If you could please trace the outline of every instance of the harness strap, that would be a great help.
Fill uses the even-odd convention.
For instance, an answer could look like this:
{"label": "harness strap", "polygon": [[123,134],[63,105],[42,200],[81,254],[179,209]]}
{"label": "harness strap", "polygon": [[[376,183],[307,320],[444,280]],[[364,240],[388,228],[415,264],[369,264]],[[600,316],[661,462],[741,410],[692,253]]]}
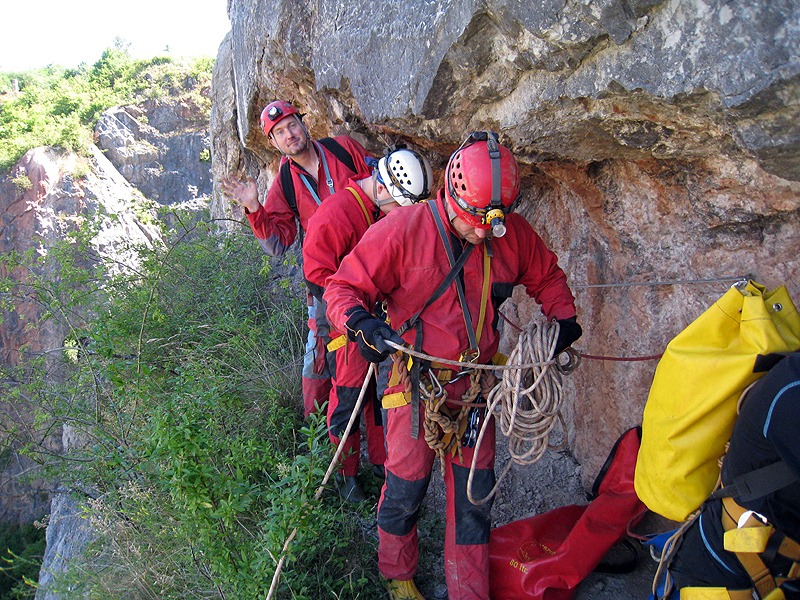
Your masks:
{"label": "harness strap", "polygon": [[753,600],[753,593],[752,589],[742,590],[731,590],[726,588],[716,587],[685,587],[680,590],[680,600]]}
{"label": "harness strap", "polygon": [[320,199],[313,181],[305,173],[301,173],[299,176],[301,180],[309,192],[315,202],[319,206],[321,203],[321,199]]}
{"label": "harness strap", "polygon": [[797,477],[787,464],[782,460],[738,476],[729,484],[717,490],[710,497],[716,499],[727,497],[735,497],[742,502],[747,502],[765,496],[781,489],[796,481]]}
{"label": "harness strap", "polygon": [[[446,277],[421,309],[404,323],[400,327],[396,332],[401,335],[413,327],[416,327],[415,348],[421,351],[423,338],[422,325],[419,318],[423,311],[440,297],[456,278],[461,271],[474,246],[469,245],[461,254]],[[411,433],[412,439],[419,439],[419,413],[420,395],[419,390],[421,362],[415,359],[412,364],[411,373],[412,411]],[[435,212],[435,203],[431,202],[427,205]]]}
{"label": "harness strap", "polygon": [[[329,189],[331,196],[335,191],[334,183],[333,181],[325,154],[318,142],[314,141],[315,148],[321,160],[326,179],[326,183]],[[315,181],[307,173],[300,173],[299,177],[307,189],[317,205],[319,206],[322,202],[319,196]]]}
{"label": "harness strap", "polygon": [[490,288],[491,259],[493,254],[488,240],[484,240],[484,259],[483,264],[484,270],[483,285],[481,298],[481,302],[477,327],[477,341],[479,342],[483,328],[488,300]]}
{"label": "harness strap", "polygon": [[[456,287],[458,296],[462,309],[462,313],[465,323],[468,340],[470,345],[469,352],[477,360],[479,353],[478,341],[465,295],[463,280],[460,277],[456,279]],[[430,205],[433,216],[451,268],[453,268],[456,262],[451,244],[438,209],[434,202],[428,205]],[[480,335],[480,329],[477,334]]]}
{"label": "harness strap", "polygon": [[326,349],[330,352],[334,352],[340,348],[346,345],[347,341],[347,335],[339,335],[338,337],[334,338],[327,344]]}
{"label": "harness strap", "polygon": [[319,155],[322,162],[328,188],[331,195],[335,193],[334,183],[329,169],[327,159],[323,150],[319,143],[314,142]]}
{"label": "harness strap", "polygon": [[368,227],[372,225],[375,221],[370,214],[365,205],[361,197],[357,192],[351,185],[346,188],[353,195],[358,202],[361,208],[365,218]]}
{"label": "harness strap", "polygon": [[[760,598],[767,598],[784,580],[773,576],[760,554],[766,550],[772,536],[777,535],[782,538],[775,551],[797,562],[800,558],[800,544],[779,532],[775,531],[774,527],[756,517],[753,512],[742,507],[730,497],[722,498],[723,506],[721,522],[725,531],[724,538],[724,549],[734,553],[742,566],[747,572]],[[791,568],[796,571],[796,564]]]}

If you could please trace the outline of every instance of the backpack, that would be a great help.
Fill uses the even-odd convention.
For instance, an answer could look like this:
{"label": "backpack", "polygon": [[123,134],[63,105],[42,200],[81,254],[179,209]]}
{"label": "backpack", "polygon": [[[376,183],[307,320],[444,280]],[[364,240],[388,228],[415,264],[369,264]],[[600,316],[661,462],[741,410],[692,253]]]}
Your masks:
{"label": "backpack", "polygon": [[724,455],[737,415],[737,404],[744,390],[764,373],[753,370],[760,356],[791,351],[800,346],[800,317],[784,286],[768,292],[764,286],[751,281],[742,281],[732,287],[707,310],[670,341],[658,365],[644,410],[642,425],[642,442],[636,465],[635,480],[636,492],[649,509],[673,521],[682,522],[705,501],[716,487],[720,475],[719,459]]}
{"label": "backpack", "polygon": [[[279,174],[281,186],[288,205],[297,218],[299,219],[299,214],[293,180],[291,175],[289,159],[281,165]],[[357,173],[354,160],[347,150],[333,138],[328,137],[317,140],[327,149],[344,165],[355,174]],[[316,188],[315,184],[311,180],[311,184]]]}

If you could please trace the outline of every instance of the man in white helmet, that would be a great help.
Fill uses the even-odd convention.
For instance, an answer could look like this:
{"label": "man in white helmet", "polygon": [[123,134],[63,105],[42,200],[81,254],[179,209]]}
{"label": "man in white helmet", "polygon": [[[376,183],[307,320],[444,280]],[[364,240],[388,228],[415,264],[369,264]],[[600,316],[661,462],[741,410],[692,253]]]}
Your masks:
{"label": "man in white helmet", "polygon": [[[389,147],[380,160],[366,159],[373,170],[371,176],[360,179],[351,179],[348,185],[325,201],[309,221],[303,251],[304,274],[310,289],[320,303],[328,277],[336,272],[342,260],[359,241],[369,226],[396,208],[410,205],[428,197],[432,186],[432,171],[427,159],[416,152],[402,147]],[[368,362],[360,355],[358,343],[348,341],[342,332],[331,330],[328,358],[333,384],[328,406],[327,417],[331,442],[337,447],[351,415],[368,369]],[[357,479],[359,459],[360,435],[358,427],[354,427],[344,449],[338,488],[342,496],[350,501],[359,502],[366,499]],[[370,395],[364,401],[364,409],[369,457],[376,472],[382,475],[385,453],[381,415],[372,385]]]}

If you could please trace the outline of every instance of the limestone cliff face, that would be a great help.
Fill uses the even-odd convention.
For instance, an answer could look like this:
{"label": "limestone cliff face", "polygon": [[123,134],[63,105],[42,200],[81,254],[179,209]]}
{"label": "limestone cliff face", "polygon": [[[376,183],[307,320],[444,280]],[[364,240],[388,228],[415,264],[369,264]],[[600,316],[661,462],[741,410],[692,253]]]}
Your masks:
{"label": "limestone cliff face", "polygon": [[[237,168],[249,171],[265,191],[277,162],[257,124],[261,108],[273,98],[287,98],[299,104],[314,135],[353,133],[376,153],[388,144],[403,140],[427,152],[438,170],[469,131],[488,128],[498,131],[522,164],[524,178],[521,211],[557,253],[573,287],[585,335],[576,345],[585,354],[637,358],[660,353],[669,340],[726,290],[734,276],[748,275],[770,287],[785,284],[797,302],[800,297],[798,218],[800,191],[800,5],[790,0],[729,3],[707,0],[649,0],[557,1],[469,0],[394,2],[323,2],[272,0],[228,0],[232,30],[221,46],[214,73],[212,121],[212,167],[215,177]],[[567,385],[571,447],[584,466],[584,480],[592,476],[621,430],[639,422],[656,361],[614,362],[586,359]],[[507,314],[523,322],[535,307],[519,292]],[[211,210],[228,215],[232,207],[217,194]]]}
{"label": "limestone cliff face", "polygon": [[[104,114],[96,130],[98,145],[87,159],[48,148],[31,149],[0,181],[0,254],[30,250],[45,253],[89,218],[102,214],[99,233],[92,248],[78,265],[90,269],[93,261],[109,259],[110,264],[130,264],[134,258],[123,250],[129,244],[156,244],[161,238],[161,230],[155,224],[158,204],[171,206],[206,207],[210,188],[210,163],[201,159],[203,149],[208,150],[207,112],[188,102],[151,102],[138,106],[117,107]],[[47,548],[36,597],[43,600],[62,597],[49,589],[53,575],[78,558],[92,534],[75,501],[54,489],[52,481],[20,486],[16,476],[30,466],[22,457],[14,456],[4,462],[0,480],[0,521],[27,523],[48,513]],[[59,357],[69,332],[68,322],[42,316],[43,308],[30,295],[18,301],[9,312],[4,312],[0,336],[0,361],[12,365],[19,363],[21,351],[49,357],[51,378],[56,382],[63,366]],[[84,442],[67,427],[49,437],[49,448],[55,452]],[[25,407],[9,407],[0,397],[0,417],[8,410],[24,411]],[[2,273],[24,280],[25,273]],[[56,273],[37,273],[51,279]]]}
{"label": "limestone cliff face", "polygon": [[[94,249],[78,257],[78,266],[89,269],[95,260],[112,257],[122,265],[131,260],[122,249],[127,242],[150,244],[160,238],[159,228],[141,221],[140,215],[148,211],[140,194],[131,187],[96,147],[88,159],[47,148],[38,148],[28,152],[7,177],[0,180],[0,254],[30,250],[45,254],[58,242],[74,231],[92,215],[104,214]],[[69,333],[69,322],[64,318],[42,317],[47,308],[36,301],[35,294],[26,294],[16,300],[12,310],[3,312],[3,325],[0,331],[0,361],[10,366],[21,363],[21,352],[48,359],[48,373],[54,383],[60,379],[62,368],[60,351]],[[15,476],[30,466],[23,457],[14,457],[4,468],[0,485],[3,501],[0,505],[0,519],[4,522],[30,522],[47,512],[52,483],[43,483],[39,486],[20,485]],[[52,435],[46,442],[50,449],[57,452],[74,441],[66,431],[63,435]],[[26,407],[18,405],[9,408],[0,397],[0,414],[13,409],[17,419]],[[27,178],[31,187],[22,191],[12,182]],[[53,282],[57,275],[53,272],[43,271],[35,274]],[[27,281],[27,273],[2,273],[21,281]]]}
{"label": "limestone cliff face", "polygon": [[204,156],[209,150],[207,108],[185,99],[178,101],[170,100],[149,100],[143,104],[111,108],[101,115],[95,130],[98,145],[121,174],[146,197],[161,204],[173,206],[182,203],[192,203],[211,194],[211,177],[209,160]]}

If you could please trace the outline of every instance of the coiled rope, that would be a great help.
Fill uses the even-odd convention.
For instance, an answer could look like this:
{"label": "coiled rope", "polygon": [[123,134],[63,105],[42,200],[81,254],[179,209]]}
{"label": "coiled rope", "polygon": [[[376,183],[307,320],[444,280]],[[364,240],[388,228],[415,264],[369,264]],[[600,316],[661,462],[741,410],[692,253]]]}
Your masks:
{"label": "coiled rope", "polygon": [[467,369],[502,371],[502,377],[486,396],[487,412],[495,417],[503,435],[507,437],[510,457],[492,489],[484,498],[475,499],[472,493],[472,482],[481,443],[491,420],[484,419],[477,438],[467,484],[467,496],[471,503],[478,506],[486,503],[495,495],[502,481],[514,464],[528,465],[537,462],[548,448],[563,447],[563,443],[555,446],[550,443],[550,434],[557,423],[562,423],[562,429],[566,430],[561,412],[562,400],[562,375],[572,372],[579,364],[579,354],[571,349],[566,350],[568,361],[562,364],[553,356],[560,328],[557,320],[549,321],[542,316],[532,320],[521,332],[517,343],[506,365],[489,365],[443,360],[388,341],[388,345],[414,357]]}
{"label": "coiled rope", "polygon": [[502,378],[487,396],[488,412],[494,415],[502,434],[507,437],[510,457],[491,490],[482,500],[473,497],[472,486],[477,456],[490,420],[486,419],[483,423],[475,445],[473,459],[467,483],[467,497],[472,504],[480,506],[488,502],[496,493],[500,485],[514,464],[529,465],[539,461],[548,448],[559,448],[565,446],[566,440],[556,445],[550,443],[550,433],[559,422],[566,433],[566,428],[561,411],[563,402],[562,375],[570,373],[579,365],[579,354],[569,349],[565,352],[570,359],[563,365],[553,356],[559,331],[559,322],[541,318],[530,321],[522,331],[508,362],[513,365],[533,365],[529,367],[503,371]]}

